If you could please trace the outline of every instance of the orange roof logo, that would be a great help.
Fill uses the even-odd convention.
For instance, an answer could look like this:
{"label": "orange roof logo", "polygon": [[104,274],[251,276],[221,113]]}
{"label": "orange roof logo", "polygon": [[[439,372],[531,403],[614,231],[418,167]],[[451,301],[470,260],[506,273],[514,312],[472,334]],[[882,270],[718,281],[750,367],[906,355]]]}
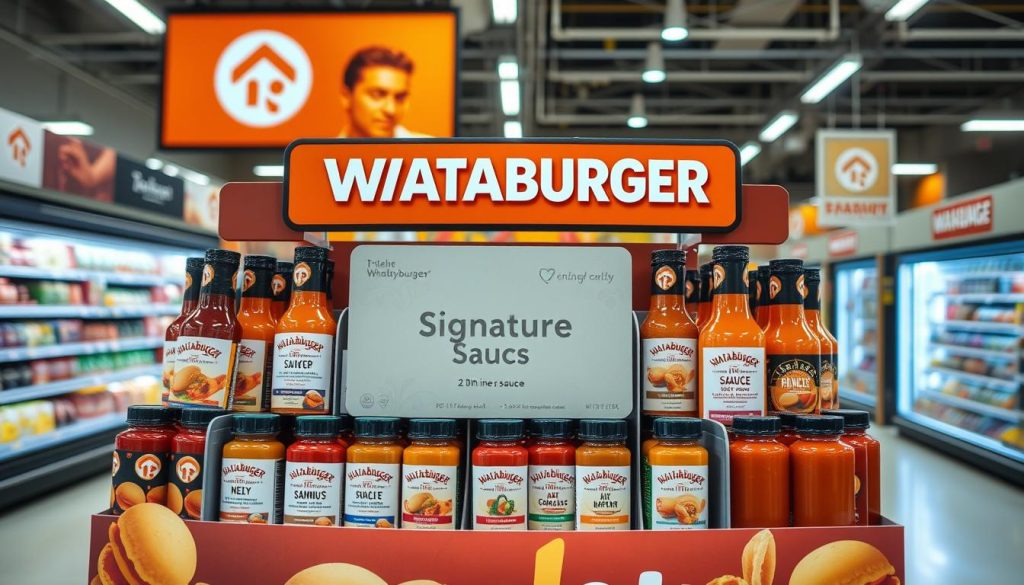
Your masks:
{"label": "orange roof logo", "polygon": [[834,167],[835,178],[843,189],[853,193],[860,193],[873,187],[879,178],[879,163],[873,154],[864,148],[854,147],[844,151],[837,157]]}
{"label": "orange roof logo", "polygon": [[299,43],[287,35],[272,30],[257,30],[239,36],[225,48],[217,62],[214,79],[215,93],[222,108],[238,123],[251,127],[271,127],[283,123],[300,111],[305,104],[312,86],[312,67],[305,51]]}
{"label": "orange roof logo", "polygon": [[27,135],[21,127],[16,127],[7,137],[7,143],[11,150],[12,159],[22,167],[26,167],[28,154],[31,152],[32,145]]}

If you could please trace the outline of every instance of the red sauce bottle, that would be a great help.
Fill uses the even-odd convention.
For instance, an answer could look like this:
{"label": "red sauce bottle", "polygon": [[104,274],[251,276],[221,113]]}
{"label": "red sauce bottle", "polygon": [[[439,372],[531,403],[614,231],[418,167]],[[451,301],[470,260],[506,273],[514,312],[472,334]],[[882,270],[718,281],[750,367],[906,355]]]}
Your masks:
{"label": "red sauce bottle", "polygon": [[478,423],[476,436],[479,442],[472,452],[473,503],[472,520],[474,530],[486,530],[519,531],[527,529],[526,520],[528,496],[528,451],[521,443],[524,437],[524,421],[519,419],[480,419]]}
{"label": "red sauce bottle", "polygon": [[166,506],[184,519],[201,520],[202,502],[202,486],[205,467],[204,453],[209,423],[215,418],[227,414],[226,410],[207,408],[190,408],[181,410],[178,433],[173,437]]}
{"label": "red sauce bottle", "polygon": [[165,505],[170,455],[175,431],[171,421],[171,411],[159,405],[129,406],[127,413],[128,429],[115,436],[112,471],[111,513],[118,515],[134,505],[149,502]]}
{"label": "red sauce bottle", "polygon": [[855,453],[853,448],[839,440],[843,432],[843,418],[834,416],[797,416],[797,431],[801,438],[790,447],[791,467],[792,503],[794,526],[801,527],[824,526],[848,526],[854,524],[855,512],[854,495]]}
{"label": "red sauce bottle", "polygon": [[569,419],[536,419],[531,421],[531,444],[529,448],[529,465],[528,470],[529,484],[528,529],[554,531],[575,529],[575,445],[573,441],[573,421]]}
{"label": "red sauce bottle", "polygon": [[844,420],[844,433],[841,440],[854,448],[857,479],[855,483],[855,506],[858,525],[876,525],[881,523],[880,468],[880,443],[866,432],[870,425],[870,416],[868,412],[853,410],[842,409],[823,411],[823,414],[841,416]]}
{"label": "red sauce bottle", "polygon": [[186,259],[186,269],[181,312],[169,325],[166,330],[163,351],[163,366],[161,399],[163,404],[167,404],[170,386],[174,371],[177,340],[180,334],[181,325],[196,307],[198,303],[200,285],[204,263],[204,259],[200,257],[191,257]]}
{"label": "red sauce bottle", "polygon": [[341,520],[346,448],[336,441],[341,418],[333,416],[301,416],[296,418],[295,433],[297,441],[287,448],[285,474],[283,523],[287,524],[325,526],[338,526]]}

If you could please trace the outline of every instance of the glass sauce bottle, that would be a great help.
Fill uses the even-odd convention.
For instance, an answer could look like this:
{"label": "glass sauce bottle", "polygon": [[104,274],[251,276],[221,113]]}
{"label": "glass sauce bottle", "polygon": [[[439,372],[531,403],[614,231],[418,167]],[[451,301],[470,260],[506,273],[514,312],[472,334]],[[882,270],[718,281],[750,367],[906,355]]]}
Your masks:
{"label": "glass sauce bottle", "polygon": [[632,506],[631,501],[631,454],[625,443],[628,435],[626,420],[584,419],[579,422],[578,436],[582,442],[576,450],[576,529],[586,531],[630,530]]}
{"label": "glass sauce bottle", "polygon": [[457,433],[457,422],[453,419],[424,419],[410,419],[407,436],[411,444],[404,449],[403,456],[401,498],[402,502],[402,529],[435,530],[453,530],[457,528],[461,506],[459,482],[462,451],[455,441]]}
{"label": "glass sauce bottle", "polygon": [[181,410],[179,421],[180,427],[172,442],[171,467],[168,484],[167,507],[184,519],[200,520],[202,516],[202,487],[205,468],[205,447],[209,423],[215,418],[229,413],[225,410],[209,408],[190,408]]}
{"label": "glass sauce bottle", "polygon": [[296,416],[294,433],[297,440],[289,446],[286,453],[283,524],[315,526],[338,526],[341,521],[346,449],[336,441],[340,420],[337,416]]}
{"label": "glass sauce bottle", "polygon": [[852,447],[840,441],[843,430],[843,418],[835,416],[797,416],[797,431],[801,438],[790,447],[793,522],[796,527],[825,526],[846,526],[854,524],[855,512],[854,496],[855,470],[855,453]]}
{"label": "glass sauce bottle", "polygon": [[819,388],[820,406],[822,410],[839,408],[838,391],[839,382],[837,372],[838,341],[825,326],[820,312],[821,302],[820,269],[813,269],[805,269],[804,273],[807,290],[807,295],[804,303],[805,317],[809,327],[815,332],[821,345],[820,360],[820,383]]}
{"label": "glass sauce bottle", "polygon": [[272,294],[271,312],[274,320],[276,323],[287,309],[290,303],[292,288],[293,271],[294,265],[292,262],[277,261],[275,271],[271,284]]}
{"label": "glass sauce bottle", "polygon": [[709,483],[707,450],[698,443],[702,433],[700,418],[659,418],[655,420],[654,435],[659,442],[648,451],[650,470],[644,492],[647,497],[645,515],[652,517],[651,530],[687,530],[708,528]]}
{"label": "glass sauce bottle", "polygon": [[769,322],[765,332],[768,382],[770,399],[769,411],[787,411],[802,414],[812,414],[820,411],[818,396],[821,345],[815,332],[811,330],[805,319],[803,305],[807,290],[803,273],[802,261],[793,259],[770,261],[769,299],[770,309]]}
{"label": "glass sauce bottle", "polygon": [[770,310],[769,301],[769,291],[770,269],[769,265],[760,265],[757,270],[757,278],[756,285],[758,301],[757,307],[756,318],[759,327],[763,330],[767,327],[769,319]]}
{"label": "glass sauce bottle", "polygon": [[876,525],[881,523],[880,496],[880,443],[866,432],[870,425],[870,416],[867,411],[843,410],[821,411],[824,415],[841,416],[844,420],[844,431],[841,441],[854,448],[856,473],[855,490],[856,525]]}
{"label": "glass sauce bottle", "polygon": [[112,467],[111,513],[118,515],[135,505],[148,502],[165,505],[166,499],[170,455],[175,431],[172,425],[170,411],[159,405],[138,405],[129,407],[127,413],[128,429],[121,432],[115,437]]}
{"label": "glass sauce bottle", "polygon": [[280,416],[268,413],[233,414],[233,425],[234,438],[224,445],[222,453],[221,486],[219,520],[223,522],[261,524],[281,524],[284,461],[286,453],[285,446],[277,437],[280,427]]}
{"label": "glass sauce bottle", "polygon": [[732,528],[765,528],[790,526],[790,478],[789,449],[776,439],[782,427],[780,419],[774,416],[764,417],[734,417],[732,430],[735,437],[730,443],[731,524]]}
{"label": "glass sauce bottle", "polygon": [[242,328],[242,340],[239,344],[233,410],[251,412],[270,411],[270,389],[273,343],[276,331],[276,325],[271,312],[271,283],[276,262],[271,256],[245,256],[242,284],[242,297],[238,320]]}
{"label": "glass sauce bottle", "polygon": [[522,445],[525,430],[524,421],[519,419],[480,419],[477,424],[476,438],[478,442],[471,455],[473,486],[473,530],[520,531],[527,529],[526,518],[528,506],[528,466],[529,456],[527,448]]}
{"label": "glass sauce bottle", "polygon": [[181,325],[197,306],[204,263],[204,257],[188,257],[186,261],[186,269],[181,312],[168,326],[165,333],[162,361],[162,383],[161,400],[164,405],[168,403],[171,382],[173,378],[177,340],[180,335]]}
{"label": "glass sauce bottle", "polygon": [[706,325],[710,318],[712,307],[711,299],[713,283],[712,274],[712,263],[708,262],[700,266],[699,271],[700,288],[699,289],[699,300],[697,308],[698,316],[696,324],[701,330]]}
{"label": "glass sauce bottle", "polygon": [[536,419],[531,421],[531,443],[529,447],[529,485],[528,530],[573,530],[575,521],[575,446],[573,442],[573,421],[569,419]]}
{"label": "glass sauce bottle", "polygon": [[400,423],[399,418],[383,417],[356,417],[355,422],[355,441],[347,450],[347,461],[344,512],[344,525],[348,527],[379,528],[396,528],[399,523],[399,502],[401,482],[401,466],[404,447],[399,433]]}
{"label": "glass sauce bottle", "polygon": [[698,269],[691,269],[687,268],[685,271],[685,290],[684,307],[691,320],[696,325],[698,321],[698,311],[700,295],[700,289],[701,283]]}

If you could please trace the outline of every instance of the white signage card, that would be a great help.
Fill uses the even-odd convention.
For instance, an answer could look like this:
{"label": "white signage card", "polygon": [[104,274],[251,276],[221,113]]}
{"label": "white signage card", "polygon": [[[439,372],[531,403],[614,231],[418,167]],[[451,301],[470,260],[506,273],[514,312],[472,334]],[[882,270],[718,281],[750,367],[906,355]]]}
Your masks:
{"label": "white signage card", "polygon": [[0,138],[3,142],[0,154],[0,179],[39,188],[42,182],[43,156],[43,128],[37,121],[0,108]]}
{"label": "white signage card", "polygon": [[346,410],[353,415],[540,418],[545,417],[625,417],[632,411],[633,375],[631,294],[631,257],[625,249],[613,247],[406,246],[368,245],[355,248],[351,258],[351,283],[345,391]]}

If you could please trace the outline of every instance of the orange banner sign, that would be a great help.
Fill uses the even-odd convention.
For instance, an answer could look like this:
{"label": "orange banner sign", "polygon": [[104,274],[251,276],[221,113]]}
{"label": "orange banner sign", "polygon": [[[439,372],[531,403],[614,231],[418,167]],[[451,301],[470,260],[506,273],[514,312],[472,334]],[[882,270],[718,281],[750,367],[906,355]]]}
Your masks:
{"label": "orange banner sign", "polygon": [[285,219],[292,228],[310,230],[487,229],[697,232],[728,232],[739,224],[741,184],[737,147],[726,141],[690,141],[532,140],[520,141],[439,139],[407,141],[298,140],[286,150]]}

